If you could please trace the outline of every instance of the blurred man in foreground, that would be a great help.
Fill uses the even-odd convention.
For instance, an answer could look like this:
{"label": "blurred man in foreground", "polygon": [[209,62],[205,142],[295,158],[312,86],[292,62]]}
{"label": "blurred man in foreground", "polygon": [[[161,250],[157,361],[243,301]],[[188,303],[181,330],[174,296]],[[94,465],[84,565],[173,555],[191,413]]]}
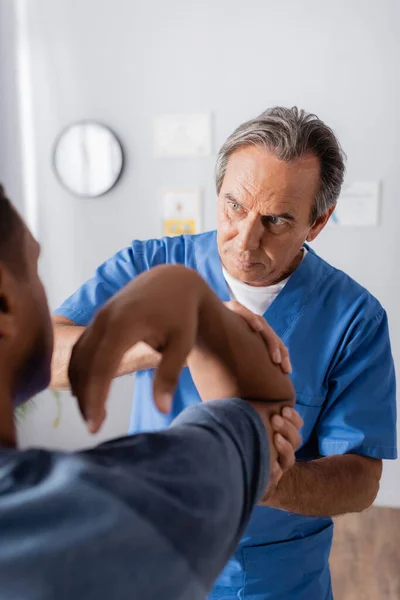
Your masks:
{"label": "blurred man in foreground", "polygon": [[[129,284],[102,309],[73,349],[69,370],[70,384],[90,429],[96,430],[104,417],[103,408],[110,382],[126,349],[142,340],[162,355],[154,382],[154,399],[160,410],[168,411],[179,374],[188,356],[189,366],[203,400],[216,400],[185,409],[165,432],[124,437],[88,451],[69,454],[36,449],[18,451],[13,417],[14,407],[45,388],[49,382],[53,342],[50,317],[44,290],[36,270],[40,248],[0,188],[0,528],[3,536],[0,551],[0,596],[9,599],[93,599],[194,600],[204,598],[235,548],[256,503],[269,495],[284,471],[294,465],[294,453],[299,444],[300,419],[293,409],[294,393],[290,380],[271,360],[261,336],[253,332],[243,319],[226,308],[196,273],[181,266],[166,266],[150,271]],[[162,289],[163,303],[158,302]]]}

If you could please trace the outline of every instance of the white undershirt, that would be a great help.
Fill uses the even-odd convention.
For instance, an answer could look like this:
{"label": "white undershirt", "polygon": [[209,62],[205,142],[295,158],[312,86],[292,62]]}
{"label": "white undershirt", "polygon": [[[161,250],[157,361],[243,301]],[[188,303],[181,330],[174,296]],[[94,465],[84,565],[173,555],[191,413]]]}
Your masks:
{"label": "white undershirt", "polygon": [[[223,274],[228,286],[231,300],[235,300],[257,315],[263,315],[284,287],[290,278],[290,276],[284,280],[274,285],[259,287],[252,286],[234,278],[223,268]],[[303,247],[303,259],[307,253],[307,249]]]}

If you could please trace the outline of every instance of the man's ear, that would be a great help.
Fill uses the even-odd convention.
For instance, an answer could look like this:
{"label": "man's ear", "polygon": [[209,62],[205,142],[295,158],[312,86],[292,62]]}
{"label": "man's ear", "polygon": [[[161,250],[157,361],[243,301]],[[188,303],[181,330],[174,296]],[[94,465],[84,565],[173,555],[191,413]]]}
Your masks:
{"label": "man's ear", "polygon": [[0,339],[12,339],[16,334],[17,329],[16,324],[15,304],[14,302],[16,290],[15,289],[15,282],[12,276],[4,264],[0,262]]}
{"label": "man's ear", "polygon": [[316,219],[312,226],[306,239],[306,241],[311,242],[315,239],[324,228],[328,222],[330,218],[336,207],[336,204],[332,207],[322,215]]}

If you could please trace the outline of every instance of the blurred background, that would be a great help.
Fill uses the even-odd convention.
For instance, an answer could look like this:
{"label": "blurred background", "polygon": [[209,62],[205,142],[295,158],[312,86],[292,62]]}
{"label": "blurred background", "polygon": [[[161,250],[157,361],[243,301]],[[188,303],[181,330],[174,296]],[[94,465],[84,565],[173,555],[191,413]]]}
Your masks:
{"label": "blurred background", "polygon": [[[161,236],[160,189],[200,188],[202,192],[202,230],[216,227],[214,169],[217,150],[237,125],[273,105],[296,105],[318,115],[336,131],[348,157],[347,183],[372,180],[381,184],[380,222],[371,227],[328,227],[313,246],[332,265],[341,268],[376,295],[388,311],[394,356],[398,368],[400,363],[399,269],[400,229],[400,2],[396,0],[279,0],[204,0],[197,2],[179,0],[0,0],[0,179],[42,243],[41,270],[53,309],[85,281],[100,263],[135,238],[142,239]],[[124,170],[118,184],[104,196],[92,199],[76,197],[60,185],[53,168],[54,143],[62,130],[70,124],[86,118],[107,124],[116,134],[125,154]],[[19,424],[22,445],[39,444],[71,450],[93,442],[85,432],[70,394],[61,394],[61,416],[57,401],[49,394],[37,400],[35,409]],[[156,158],[153,151],[153,122],[158,114],[210,113],[211,117],[211,153],[195,158]],[[109,420],[96,441],[127,431],[133,376],[115,382],[109,405]],[[400,507],[400,464],[387,463],[377,506]]]}

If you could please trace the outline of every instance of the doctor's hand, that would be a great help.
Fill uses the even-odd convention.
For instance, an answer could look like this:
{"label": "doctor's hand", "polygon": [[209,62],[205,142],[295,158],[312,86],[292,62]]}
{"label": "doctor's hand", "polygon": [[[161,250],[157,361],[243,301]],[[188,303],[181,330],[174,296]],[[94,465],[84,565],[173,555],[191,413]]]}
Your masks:
{"label": "doctor's hand", "polygon": [[286,374],[290,374],[292,370],[289,354],[288,350],[279,337],[269,325],[263,317],[255,314],[236,301],[231,301],[229,302],[224,302],[225,306],[243,318],[253,331],[260,333],[268,349],[271,360],[276,364],[279,364],[282,370]]}
{"label": "doctor's hand", "polygon": [[301,443],[302,438],[299,431],[303,426],[303,420],[299,414],[295,409],[288,407],[284,407],[279,415],[273,415],[271,419],[271,424],[273,431],[273,443],[278,454],[278,458],[272,469],[270,481],[270,488],[271,492],[275,489],[281,478],[284,473],[295,465],[296,460],[295,453]]}
{"label": "doctor's hand", "polygon": [[303,425],[303,420],[294,408],[284,407],[280,414],[276,414],[271,417],[269,434],[275,450],[277,454],[277,458],[271,464],[268,486],[265,494],[262,500],[262,504],[268,506],[269,501],[274,495],[281,479],[285,472],[294,467],[296,460],[295,453],[301,443],[301,437],[299,430]]}

